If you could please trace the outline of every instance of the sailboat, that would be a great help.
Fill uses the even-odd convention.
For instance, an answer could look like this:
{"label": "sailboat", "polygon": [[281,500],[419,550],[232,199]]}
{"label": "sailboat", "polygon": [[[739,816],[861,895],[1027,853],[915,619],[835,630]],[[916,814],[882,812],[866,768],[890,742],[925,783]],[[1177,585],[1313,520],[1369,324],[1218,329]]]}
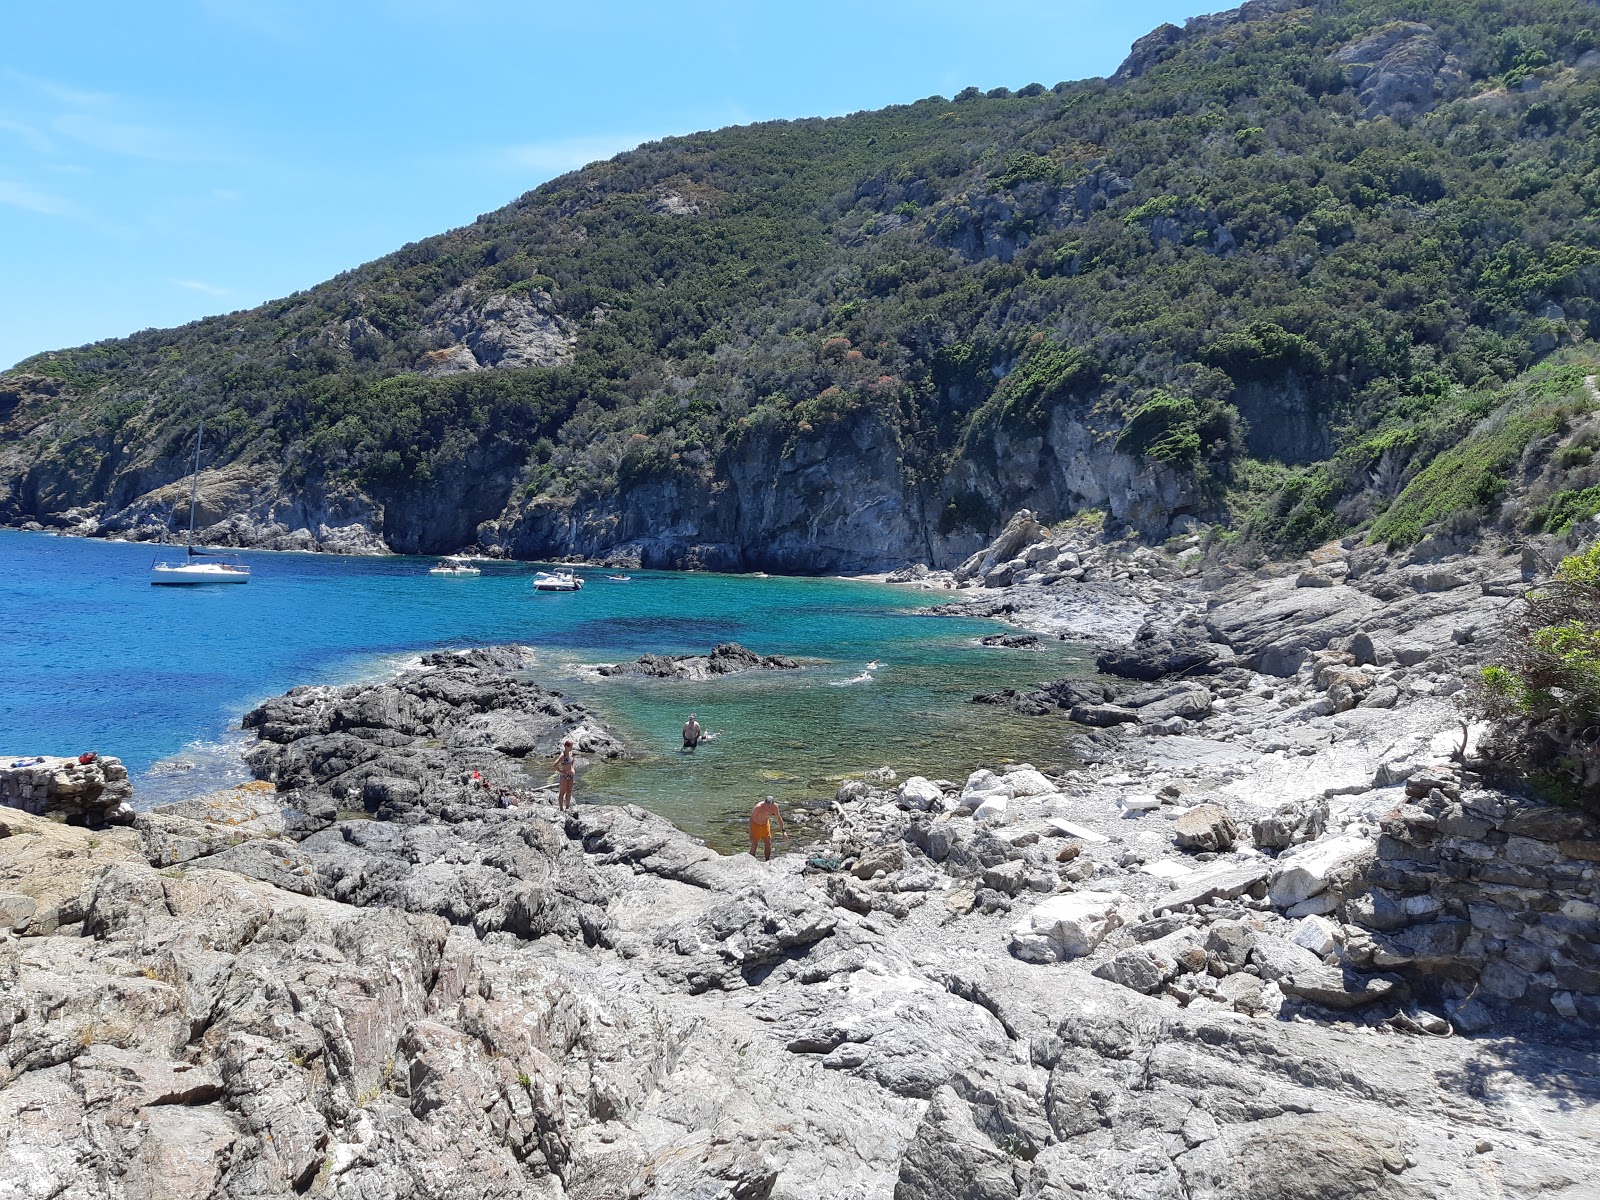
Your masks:
{"label": "sailboat", "polygon": [[185,558],[177,562],[166,561],[159,558],[151,564],[149,582],[154,585],[243,584],[249,581],[251,568],[233,555],[197,549],[193,544],[196,516],[198,479],[204,423],[202,418],[197,435],[194,470],[192,482],[188,543]]}

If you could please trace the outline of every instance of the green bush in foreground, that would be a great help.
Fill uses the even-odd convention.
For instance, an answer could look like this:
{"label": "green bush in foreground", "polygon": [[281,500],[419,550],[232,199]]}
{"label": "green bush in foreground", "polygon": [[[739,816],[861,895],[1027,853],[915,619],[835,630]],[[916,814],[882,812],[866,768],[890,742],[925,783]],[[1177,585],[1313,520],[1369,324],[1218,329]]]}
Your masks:
{"label": "green bush in foreground", "polygon": [[1600,548],[1599,544],[1563,560],[1551,583],[1528,596],[1524,616],[1507,637],[1501,662],[1484,667],[1473,692],[1477,711],[1496,726],[1485,748],[1505,765],[1516,768],[1559,797],[1600,810]]}

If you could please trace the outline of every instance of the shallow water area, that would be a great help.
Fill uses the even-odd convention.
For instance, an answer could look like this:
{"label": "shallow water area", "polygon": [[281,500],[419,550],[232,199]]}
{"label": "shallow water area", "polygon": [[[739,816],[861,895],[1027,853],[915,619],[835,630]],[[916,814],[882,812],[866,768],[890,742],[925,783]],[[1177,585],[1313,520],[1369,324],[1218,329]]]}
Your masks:
{"label": "shallow water area", "polygon": [[[1034,683],[1087,669],[1085,648],[1052,642],[1036,652],[985,648],[977,642],[995,623],[916,615],[951,595],[854,580],[633,571],[631,583],[611,583],[602,569],[581,569],[587,586],[575,594],[533,592],[533,564],[484,561],[479,578],[430,577],[431,559],[244,552],[255,573],[247,586],[160,588],[146,582],[155,547],[0,530],[0,754],[71,753],[92,749],[122,757],[133,774],[140,808],[247,779],[238,752],[250,743],[237,721],[252,704],[299,684],[349,682],[393,673],[429,649],[514,641],[535,646],[541,663],[534,676],[593,706],[631,747],[628,761],[596,766],[579,781],[579,799],[639,802],[726,849],[739,844],[741,817],[762,794],[787,802],[830,799],[842,776],[877,766],[955,778],[981,763],[1062,761],[1065,724],[968,703],[974,692]],[[587,666],[655,653],[704,653],[723,640],[804,660],[804,670],[754,672],[701,682],[597,676]],[[679,753],[681,725],[691,710],[716,737],[693,754]]]}

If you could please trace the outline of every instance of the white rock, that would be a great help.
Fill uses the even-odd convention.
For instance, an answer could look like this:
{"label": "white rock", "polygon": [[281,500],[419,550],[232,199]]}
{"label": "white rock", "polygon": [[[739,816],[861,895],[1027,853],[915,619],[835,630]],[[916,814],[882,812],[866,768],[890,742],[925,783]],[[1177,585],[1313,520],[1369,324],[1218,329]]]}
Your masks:
{"label": "white rock", "polygon": [[896,773],[892,768],[886,766],[867,771],[864,775],[865,782],[875,785],[882,785],[892,783],[897,779]]}
{"label": "white rock", "polygon": [[1023,764],[1006,772],[1003,782],[1010,787],[1012,797],[1042,796],[1055,793],[1057,789],[1053,783],[1030,765]]}
{"label": "white rock", "polygon": [[1090,844],[1103,844],[1109,841],[1108,837],[1079,824],[1060,818],[1050,818],[1047,823],[1052,829],[1065,836],[1075,838]]}
{"label": "white rock", "polygon": [[1371,842],[1362,837],[1343,834],[1290,849],[1276,861],[1268,884],[1269,894],[1273,904],[1280,908],[1288,908],[1322,892],[1327,888],[1330,876],[1339,868],[1371,848]]}
{"label": "white rock", "polygon": [[971,773],[961,796],[961,804],[974,810],[974,815],[987,804],[993,801],[999,801],[1003,821],[1004,803],[1012,797],[1012,791],[1008,782],[996,776],[988,770],[982,770]]}
{"label": "white rock", "polygon": [[1331,914],[1338,906],[1339,898],[1331,892],[1323,892],[1297,904],[1288,907],[1285,911],[1285,916],[1296,919]]}
{"label": "white rock", "polygon": [[1124,796],[1118,801],[1124,811],[1151,811],[1161,807],[1161,800],[1155,796],[1139,796]]}
{"label": "white rock", "polygon": [[979,769],[970,774],[964,786],[964,791],[988,791],[1000,785],[1000,778],[993,772],[987,769]]}
{"label": "white rock", "polygon": [[1289,937],[1290,943],[1303,947],[1324,958],[1334,950],[1336,943],[1334,927],[1320,916],[1306,916],[1295,928]]}
{"label": "white rock", "polygon": [[942,805],[943,795],[941,789],[922,776],[912,776],[903,782],[898,790],[900,800],[905,807],[917,811],[924,811]]}
{"label": "white rock", "polygon": [[1159,878],[1172,879],[1185,877],[1193,873],[1192,869],[1167,860],[1157,860],[1140,866],[1139,870],[1143,873]]}
{"label": "white rock", "polygon": [[1005,824],[1007,819],[1008,796],[1001,792],[990,792],[974,810],[973,819],[981,823],[996,824]]}
{"label": "white rock", "polygon": [[1010,931],[1012,954],[1027,961],[1041,962],[1078,957],[1091,953],[1107,934],[1126,923],[1133,911],[1133,903],[1128,896],[1117,892],[1080,891],[1052,897],[1036,907]]}

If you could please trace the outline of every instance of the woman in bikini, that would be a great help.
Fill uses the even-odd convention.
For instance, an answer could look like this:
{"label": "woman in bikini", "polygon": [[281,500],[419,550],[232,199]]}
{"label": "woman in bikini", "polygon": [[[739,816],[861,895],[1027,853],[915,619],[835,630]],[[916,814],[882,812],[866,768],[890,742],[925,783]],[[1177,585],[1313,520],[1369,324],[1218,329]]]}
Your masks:
{"label": "woman in bikini", "polygon": [[572,807],[576,760],[573,740],[567,739],[564,743],[562,752],[555,762],[559,779],[558,798],[558,810],[565,811]]}

